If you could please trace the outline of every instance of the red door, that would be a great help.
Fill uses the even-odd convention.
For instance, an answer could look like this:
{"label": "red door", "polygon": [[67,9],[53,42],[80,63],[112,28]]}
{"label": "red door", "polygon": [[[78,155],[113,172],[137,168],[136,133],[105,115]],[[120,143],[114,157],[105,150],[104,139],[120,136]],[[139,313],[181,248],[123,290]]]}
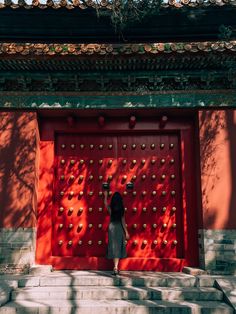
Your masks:
{"label": "red door", "polygon": [[[185,241],[185,231],[184,224],[186,212],[183,200],[183,183],[181,177],[182,170],[180,136],[178,132],[168,133],[160,133],[150,133],[139,135],[130,134],[126,135],[112,134],[107,135],[87,134],[57,134],[55,141],[55,161],[53,194],[54,198],[52,213],[52,255],[68,261],[76,259],[76,265],[69,263],[69,268],[90,269],[90,268],[107,269],[109,264],[105,257],[107,245],[107,229],[109,221],[109,216],[103,204],[102,182],[110,182],[110,194],[119,191],[123,196],[126,213],[126,222],[131,236],[127,243],[127,250],[128,258],[123,261],[124,268],[132,270],[153,270],[161,267],[166,270],[179,270],[184,259]],[[133,189],[127,189],[127,183],[133,183]]]}

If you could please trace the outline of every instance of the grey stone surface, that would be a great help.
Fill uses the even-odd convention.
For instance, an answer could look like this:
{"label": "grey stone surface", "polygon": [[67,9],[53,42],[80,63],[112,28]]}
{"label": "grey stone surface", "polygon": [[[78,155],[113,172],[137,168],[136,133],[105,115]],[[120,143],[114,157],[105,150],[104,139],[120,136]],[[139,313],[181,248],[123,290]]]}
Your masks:
{"label": "grey stone surface", "polygon": [[167,286],[171,287],[176,286],[184,286],[188,287],[197,285],[197,280],[195,276],[179,273],[166,273],[148,274],[141,272],[121,272],[121,275],[116,277],[110,276],[110,272],[102,272],[99,276],[91,275],[77,275],[72,273],[68,274],[64,273],[59,276],[49,275],[40,277],[40,286],[84,286],[82,285],[91,286],[110,286],[108,285],[117,286],[119,285],[124,286]]}
{"label": "grey stone surface", "polygon": [[178,275],[174,276],[170,276],[168,279],[167,277],[167,286],[170,287],[174,287],[178,286],[189,287],[195,286],[197,283],[196,277],[189,275],[185,275],[185,277]]}
{"label": "grey stone surface", "polygon": [[11,290],[9,287],[3,287],[5,286],[1,287],[0,288],[0,306],[1,306],[8,302],[10,298],[10,294]]}
{"label": "grey stone surface", "polygon": [[3,287],[1,288],[5,287],[12,288],[17,288],[18,286],[18,281],[16,279],[6,278],[8,277],[3,278],[2,279],[0,275],[0,288]]}
{"label": "grey stone surface", "polygon": [[189,267],[185,267],[187,266],[183,267],[182,272],[188,274],[195,276],[202,275],[208,273],[204,270],[199,268]]}
{"label": "grey stone surface", "polygon": [[152,314],[156,313],[171,314],[201,314],[233,314],[233,309],[221,302],[178,302],[156,301],[145,300],[141,301],[136,300],[131,302],[122,300],[97,300],[92,302],[90,301],[81,301],[75,300],[72,302],[69,301],[47,300],[43,302],[21,301],[8,303],[7,306],[0,308],[0,314],[4,314],[35,313],[39,314],[48,313],[79,314],[89,314],[93,313],[108,314]]}
{"label": "grey stone surface", "polygon": [[224,295],[224,296],[227,301],[234,309],[236,312],[236,278],[234,277],[231,277],[227,278],[222,278],[216,279],[216,286],[223,291]]}
{"label": "grey stone surface", "polygon": [[176,300],[181,300],[202,301],[222,301],[223,297],[223,293],[217,289],[213,288],[185,288],[181,287],[171,288],[156,288],[152,287],[149,291],[152,291],[152,299],[156,299],[169,301]]}
{"label": "grey stone surface", "polygon": [[200,251],[199,249],[200,257],[200,266],[207,271],[212,274],[236,274],[236,230],[233,229],[229,230],[213,230],[199,229],[199,241]]}
{"label": "grey stone surface", "polygon": [[198,276],[198,286],[203,287],[213,287],[215,282],[216,278],[221,278],[221,276],[215,276],[205,275],[201,275],[203,276]]}
{"label": "grey stone surface", "polygon": [[30,287],[39,286],[40,282],[40,277],[36,276],[23,276],[19,278],[18,282],[18,286],[21,287]]}
{"label": "grey stone surface", "polygon": [[0,275],[0,288],[2,283],[5,284],[6,284],[10,287],[14,288],[21,287],[32,287],[39,286],[39,278],[38,276],[22,275],[12,275],[6,274],[8,275]]}
{"label": "grey stone surface", "polygon": [[40,286],[84,286],[82,285],[91,286],[96,286],[115,285],[119,285],[119,278],[117,277],[101,276],[74,276],[70,275],[72,276],[65,276],[55,277],[45,276],[40,278]]}
{"label": "grey stone surface", "polygon": [[24,272],[26,268],[28,271],[29,265],[34,264],[35,260],[35,256],[36,230],[35,228],[0,228],[0,273],[7,272],[11,273],[11,269],[16,272]]}
{"label": "grey stone surface", "polygon": [[158,300],[191,300],[195,301],[199,300],[222,301],[222,292],[214,288],[184,288],[178,287],[174,288],[154,287],[135,287],[131,286],[121,287],[114,287],[110,286],[104,287],[95,287],[85,286],[83,287],[40,287],[19,289],[15,289],[12,293],[12,300],[42,300],[47,299],[70,300],[68,299],[93,300],[108,299],[141,300],[149,299]]}
{"label": "grey stone surface", "polygon": [[29,270],[29,274],[32,275],[41,275],[50,274],[52,271],[52,266],[50,265],[32,265]]}
{"label": "grey stone surface", "polygon": [[[216,283],[216,279],[222,279],[223,277],[215,276],[210,280],[211,276],[194,276],[182,273],[129,272],[121,272],[121,276],[113,277],[110,272],[86,271],[60,271],[38,276],[1,276],[2,282],[11,278],[17,281],[18,287],[15,285],[11,293],[11,300],[0,308],[0,314],[5,314],[34,313],[41,314],[45,313],[72,314],[91,314],[92,312],[102,314],[138,314],[162,313],[169,314],[203,314],[233,314],[233,308],[227,304],[223,302],[223,292],[213,287]],[[203,287],[199,285],[205,282],[210,287]]]}

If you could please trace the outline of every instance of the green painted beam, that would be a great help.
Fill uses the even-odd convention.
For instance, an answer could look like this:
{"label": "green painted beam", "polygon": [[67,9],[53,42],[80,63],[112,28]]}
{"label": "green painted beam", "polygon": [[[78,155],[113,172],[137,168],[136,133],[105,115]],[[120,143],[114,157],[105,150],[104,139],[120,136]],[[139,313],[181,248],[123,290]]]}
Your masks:
{"label": "green painted beam", "polygon": [[54,109],[66,109],[70,108],[81,109],[107,109],[130,108],[186,108],[219,107],[236,107],[236,90],[231,90],[227,91],[200,91],[196,92],[190,91],[182,93],[180,92],[166,93],[143,95],[138,95],[108,96],[104,95],[86,96],[80,95],[76,96],[38,95],[7,95],[3,93],[0,93],[0,108],[26,108],[39,109],[43,108]]}

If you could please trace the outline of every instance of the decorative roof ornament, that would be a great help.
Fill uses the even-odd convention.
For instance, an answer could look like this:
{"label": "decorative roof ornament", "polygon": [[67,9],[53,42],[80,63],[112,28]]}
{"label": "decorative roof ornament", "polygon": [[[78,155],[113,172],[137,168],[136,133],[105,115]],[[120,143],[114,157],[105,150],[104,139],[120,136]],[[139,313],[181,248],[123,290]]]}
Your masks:
{"label": "decorative roof ornament", "polygon": [[[77,8],[82,9],[92,8],[102,10],[106,9],[111,10],[115,2],[123,3],[123,0],[0,0],[0,9],[10,7],[13,9],[21,8],[30,9],[38,8],[41,9],[51,8],[56,9],[63,8],[70,9],[68,10]],[[236,0],[161,0],[161,8],[181,8],[185,7],[192,8],[200,7],[202,8],[212,6],[236,6]],[[141,6],[143,2],[151,3],[156,1],[149,0],[144,1],[140,0],[132,0],[132,3],[139,2]],[[127,2],[129,0],[124,0]]]}

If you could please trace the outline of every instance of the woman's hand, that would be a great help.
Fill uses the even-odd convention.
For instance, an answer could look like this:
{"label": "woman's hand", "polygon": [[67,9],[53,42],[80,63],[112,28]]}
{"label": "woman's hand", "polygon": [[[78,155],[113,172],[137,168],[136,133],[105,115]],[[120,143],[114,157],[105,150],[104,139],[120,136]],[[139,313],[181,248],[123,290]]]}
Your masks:
{"label": "woman's hand", "polygon": [[108,197],[108,192],[106,189],[104,192],[104,204],[106,208],[108,208],[109,214],[110,212],[110,211],[108,207],[107,197]]}
{"label": "woman's hand", "polygon": [[128,240],[130,239],[130,236],[128,232],[126,232],[125,236],[127,241]]}

